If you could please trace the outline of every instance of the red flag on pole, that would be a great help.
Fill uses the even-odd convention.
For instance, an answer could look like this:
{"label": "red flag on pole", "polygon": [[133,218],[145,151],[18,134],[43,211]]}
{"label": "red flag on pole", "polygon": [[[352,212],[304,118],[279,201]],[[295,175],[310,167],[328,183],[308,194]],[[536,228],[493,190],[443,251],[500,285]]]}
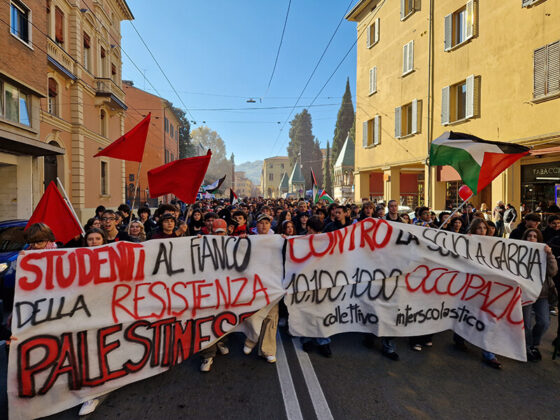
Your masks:
{"label": "red flag on pole", "polygon": [[130,161],[141,162],[143,155],[151,117],[151,112],[145,118],[128,132],[105,148],[94,155],[94,157],[103,156]]}
{"label": "red flag on pole", "polygon": [[195,203],[197,193],[203,181],[212,155],[211,150],[208,150],[207,155],[177,160],[148,171],[148,178],[150,197],[156,197],[167,194],[174,194],[185,203],[190,204]]}
{"label": "red flag on pole", "polygon": [[26,228],[35,223],[43,223],[49,226],[53,233],[57,241],[64,243],[68,242],[75,237],[82,233],[82,227],[75,217],[57,188],[53,180],[51,181],[28,222]]}

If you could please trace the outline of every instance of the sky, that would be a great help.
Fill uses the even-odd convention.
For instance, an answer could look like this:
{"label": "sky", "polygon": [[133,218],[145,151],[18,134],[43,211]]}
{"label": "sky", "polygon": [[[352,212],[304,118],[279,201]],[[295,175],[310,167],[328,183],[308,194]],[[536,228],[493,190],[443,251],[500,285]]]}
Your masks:
{"label": "sky", "polygon": [[[289,123],[297,113],[308,107],[319,94],[309,111],[312,117],[313,133],[323,147],[332,140],[338,112],[348,77],[353,98],[355,98],[356,64],[356,24],[342,18],[357,0],[290,0],[260,0],[168,0],[157,2],[150,0],[127,0],[135,20],[121,22],[123,57],[123,80],[133,80],[135,86],[168,99],[176,106],[188,110],[187,117],[193,122],[191,130],[204,124],[218,133],[225,142],[228,156],[234,152],[236,164],[287,154]],[[339,28],[296,108],[290,113],[339,23]],[[285,30],[274,75],[273,70],[289,5],[289,11]],[[165,73],[164,75],[142,42],[140,35]],[[339,65],[329,82],[325,84]],[[252,98],[256,103],[247,103]]]}

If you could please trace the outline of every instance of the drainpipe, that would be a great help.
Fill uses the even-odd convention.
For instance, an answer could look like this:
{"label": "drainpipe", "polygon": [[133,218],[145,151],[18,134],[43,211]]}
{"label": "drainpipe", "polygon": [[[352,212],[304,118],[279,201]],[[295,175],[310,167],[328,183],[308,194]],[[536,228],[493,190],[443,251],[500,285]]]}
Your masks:
{"label": "drainpipe", "polygon": [[[427,140],[427,145],[428,159],[425,160],[428,163],[430,147],[433,139],[433,119],[434,115],[433,110],[433,72],[434,74],[433,58],[433,0],[430,0],[429,11],[429,51],[428,74],[428,86],[427,109],[427,121],[428,125]],[[431,208],[433,199],[432,194],[432,168],[429,166],[427,183],[428,191],[428,199],[427,206]]]}

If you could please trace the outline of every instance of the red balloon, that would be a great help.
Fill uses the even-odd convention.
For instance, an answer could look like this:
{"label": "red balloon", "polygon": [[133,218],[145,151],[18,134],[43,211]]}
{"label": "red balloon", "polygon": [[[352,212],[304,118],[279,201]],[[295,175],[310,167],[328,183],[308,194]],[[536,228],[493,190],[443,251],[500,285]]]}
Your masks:
{"label": "red balloon", "polygon": [[464,185],[459,188],[458,193],[459,197],[464,201],[465,201],[470,198],[473,193],[471,189],[466,185]]}

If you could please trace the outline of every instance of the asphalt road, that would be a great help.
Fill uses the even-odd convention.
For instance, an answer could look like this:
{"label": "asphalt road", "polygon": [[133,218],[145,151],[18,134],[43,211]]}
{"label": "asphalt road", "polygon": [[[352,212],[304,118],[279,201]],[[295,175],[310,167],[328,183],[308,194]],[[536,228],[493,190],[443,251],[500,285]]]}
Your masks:
{"label": "asphalt road", "polygon": [[[397,348],[402,360],[395,362],[382,356],[378,347],[373,350],[364,348],[361,334],[347,334],[335,336],[332,343],[333,357],[328,359],[316,353],[306,354],[301,351],[299,343],[283,332],[276,365],[268,363],[254,354],[247,356],[242,353],[242,336],[237,334],[230,338],[230,355],[218,355],[210,373],[199,373],[200,358],[196,356],[166,373],[128,386],[111,393],[88,419],[244,419],[378,419],[386,418],[427,419],[450,418],[473,419],[560,419],[560,359],[552,362],[552,341],[558,321],[555,316],[541,348],[543,362],[522,363],[502,358],[503,370],[495,370],[482,363],[479,349],[469,345],[469,352],[461,353],[452,346],[452,334],[448,332],[434,335],[434,347],[417,352],[410,350],[405,339],[397,339]],[[78,406],[48,419],[78,419]]]}

